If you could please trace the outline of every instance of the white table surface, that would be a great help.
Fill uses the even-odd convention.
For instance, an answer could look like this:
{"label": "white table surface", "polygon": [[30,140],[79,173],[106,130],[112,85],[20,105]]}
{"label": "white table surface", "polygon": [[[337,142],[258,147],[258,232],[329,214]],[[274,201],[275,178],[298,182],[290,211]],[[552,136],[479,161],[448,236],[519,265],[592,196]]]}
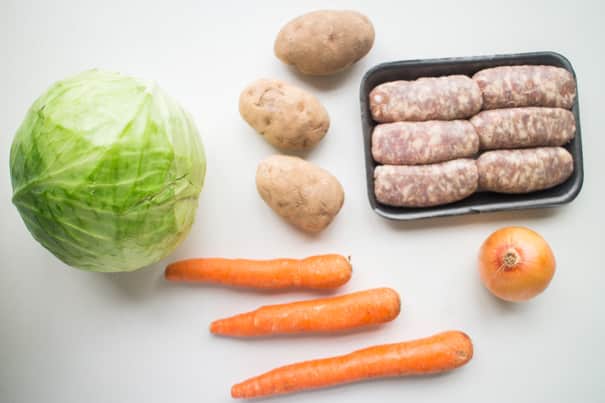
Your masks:
{"label": "white table surface", "polygon": [[[229,402],[230,385],[277,366],[296,361],[345,353],[365,346],[416,338],[451,328],[467,331],[475,343],[475,357],[466,367],[446,375],[423,378],[383,380],[276,398],[274,402],[389,401],[416,402],[598,402],[605,394],[603,378],[605,346],[604,260],[603,175],[605,169],[603,16],[604,2],[542,1],[538,2],[406,1],[260,1],[242,2],[164,1],[0,1],[0,225],[2,273],[0,281],[0,401],[8,403]],[[476,215],[399,224],[385,221],[371,211],[367,200],[357,91],[362,73],[380,61],[556,50],[570,58],[578,77],[586,178],[580,196],[570,205],[556,209]],[[192,234],[170,257],[148,268],[127,274],[96,274],[68,268],[33,240],[10,201],[9,150],[13,135],[29,106],[52,82],[91,67],[105,68],[156,80],[195,116],[208,154],[208,172]],[[311,293],[264,294],[216,287],[169,284],[161,277],[166,263],[179,258],[202,256],[269,258],[281,256],[296,257],[331,252],[353,255],[354,276],[341,292],[391,285],[402,294],[403,308],[399,319],[380,328],[340,335],[294,337],[244,341],[210,336],[207,325],[214,319],[268,304],[315,296]],[[307,158],[334,173],[344,185],[347,201],[334,223],[318,237],[306,236],[282,221],[258,198],[253,180],[257,162],[276,151],[251,130],[238,114],[237,99],[246,84],[259,77],[278,77],[312,91],[326,105],[331,117],[331,131]],[[273,56],[273,38],[285,22],[301,13],[325,7],[358,9],[370,17],[376,28],[376,43],[370,54],[346,73],[332,78],[314,79],[296,75]],[[483,290],[477,275],[476,255],[481,242],[492,230],[511,224],[526,225],[540,232],[554,248],[558,264],[555,278],[545,293],[527,304],[514,305],[500,302]]]}

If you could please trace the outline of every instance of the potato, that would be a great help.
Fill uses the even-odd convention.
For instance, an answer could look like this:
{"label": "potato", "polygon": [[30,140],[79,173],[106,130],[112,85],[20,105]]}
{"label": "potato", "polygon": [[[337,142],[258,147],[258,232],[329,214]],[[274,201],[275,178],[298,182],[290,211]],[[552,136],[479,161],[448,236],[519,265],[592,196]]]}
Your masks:
{"label": "potato", "polygon": [[279,33],[274,44],[275,55],[286,64],[292,65],[304,74],[313,75],[327,75],[342,71],[366,55],[372,47],[375,35],[373,25],[367,17],[355,11],[321,10],[308,13],[298,17],[286,24]]}
{"label": "potato", "polygon": [[239,101],[239,108],[241,116],[272,145],[282,150],[289,151],[305,151],[315,146],[325,135],[328,130],[330,123],[328,114],[317,98],[308,92],[279,80],[259,79],[251,84],[241,93]]}
{"label": "potato", "polygon": [[344,192],[342,186],[335,177],[328,172],[309,162],[297,157],[278,155],[274,155],[262,161],[258,166],[256,174],[256,186],[261,197],[274,211],[295,226],[304,231],[312,233],[320,232],[330,224],[343,205],[344,199]]}

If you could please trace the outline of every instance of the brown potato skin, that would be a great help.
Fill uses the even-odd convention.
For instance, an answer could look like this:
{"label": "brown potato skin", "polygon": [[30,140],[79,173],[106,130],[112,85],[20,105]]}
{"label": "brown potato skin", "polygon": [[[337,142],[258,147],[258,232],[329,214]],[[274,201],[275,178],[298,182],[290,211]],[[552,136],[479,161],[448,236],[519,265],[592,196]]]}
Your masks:
{"label": "brown potato skin", "polygon": [[303,74],[320,76],[334,74],[347,68],[367,54],[373,46],[375,34],[371,21],[365,16],[355,11],[345,10],[319,10],[302,15],[288,22],[277,35],[274,46],[275,55],[285,63],[293,66]]}
{"label": "brown potato skin", "polygon": [[305,151],[314,147],[326,134],[330,125],[329,114],[317,98],[308,92],[282,81],[273,79],[259,79],[247,86],[241,94],[239,100],[239,109],[241,117],[271,144],[280,150],[289,151]]}
{"label": "brown potato skin", "polygon": [[325,170],[309,162],[297,157],[278,155],[273,155],[260,162],[256,174],[256,184],[258,192],[262,199],[279,215],[301,230],[311,233],[316,233],[321,231],[329,225],[340,210],[344,202],[344,191],[338,180],[331,174]]}

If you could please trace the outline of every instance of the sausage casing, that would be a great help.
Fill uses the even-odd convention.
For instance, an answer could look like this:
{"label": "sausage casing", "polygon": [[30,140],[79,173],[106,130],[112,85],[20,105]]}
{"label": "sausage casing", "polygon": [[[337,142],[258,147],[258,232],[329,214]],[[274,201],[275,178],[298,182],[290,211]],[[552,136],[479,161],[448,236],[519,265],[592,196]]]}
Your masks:
{"label": "sausage casing", "polygon": [[521,148],[543,146],[559,146],[565,144],[574,138],[576,129],[576,123],[573,113],[568,110],[560,108],[534,107],[523,107],[521,108],[514,108],[498,109],[483,111],[474,116],[470,121],[477,132],[481,149]]}
{"label": "sausage casing", "polygon": [[426,77],[411,81],[396,81],[380,84],[371,91],[369,97],[370,109],[374,120],[381,123],[401,121],[451,120],[468,118],[478,112],[481,108],[482,99],[481,92],[477,84],[469,77],[462,75],[454,75],[438,77]]}
{"label": "sausage casing", "polygon": [[479,189],[502,193],[526,193],[551,188],[567,180],[573,172],[573,157],[568,151],[561,147],[543,147],[517,150],[500,150],[484,152],[476,161],[479,177]]}
{"label": "sausage casing", "polygon": [[479,141],[473,125],[466,120],[455,120],[453,121],[400,122],[380,124],[375,127],[372,136],[372,155],[375,160],[383,164],[406,165],[426,164],[473,156],[478,152]]}
{"label": "sausage casing", "polygon": [[374,174],[375,196],[380,203],[393,206],[410,207],[425,207],[451,203],[465,198],[476,191],[478,183],[478,175],[475,161],[471,159],[458,159],[442,163],[425,165],[388,165],[376,166]]}
{"label": "sausage casing", "polygon": [[576,84],[572,74],[565,69],[553,66],[535,65],[520,65],[518,66],[502,66],[481,70],[474,75],[473,80],[479,85],[483,98],[483,109],[490,109],[529,106],[539,106],[556,107],[571,109],[576,95]]}

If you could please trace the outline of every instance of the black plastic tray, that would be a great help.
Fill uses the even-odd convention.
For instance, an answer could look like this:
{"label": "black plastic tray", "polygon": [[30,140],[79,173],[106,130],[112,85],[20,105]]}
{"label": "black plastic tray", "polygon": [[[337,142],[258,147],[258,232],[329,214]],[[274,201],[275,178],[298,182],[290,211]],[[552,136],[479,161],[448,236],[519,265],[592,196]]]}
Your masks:
{"label": "black plastic tray", "polygon": [[583,167],[579,110],[579,97],[577,93],[572,109],[576,122],[575,138],[565,147],[574,157],[574,172],[567,181],[555,187],[541,191],[518,195],[512,195],[487,192],[479,192],[461,201],[445,205],[425,208],[416,208],[394,207],[381,204],[376,199],[374,192],[374,169],[378,164],[373,160],[371,152],[371,134],[376,123],[372,119],[369,108],[368,95],[375,86],[385,82],[397,80],[412,80],[422,77],[462,74],[470,76],[481,69],[505,65],[551,65],[564,68],[571,72],[577,81],[572,65],[564,56],[554,52],[537,52],[530,53],[451,58],[399,61],[380,64],[369,70],[362,79],[360,90],[361,113],[364,145],[368,196],[371,208],[379,215],[392,220],[411,220],[424,218],[519,209],[551,207],[571,202],[580,192],[583,181]]}

